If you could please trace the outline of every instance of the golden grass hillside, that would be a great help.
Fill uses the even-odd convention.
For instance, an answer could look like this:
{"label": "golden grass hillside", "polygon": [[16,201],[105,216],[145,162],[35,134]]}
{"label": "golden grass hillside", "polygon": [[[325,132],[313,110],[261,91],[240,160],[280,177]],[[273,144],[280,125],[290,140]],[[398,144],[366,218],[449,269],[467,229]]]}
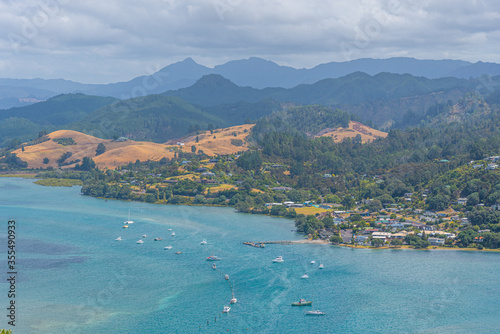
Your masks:
{"label": "golden grass hillside", "polygon": [[380,137],[385,138],[387,135],[387,133],[371,128],[361,123],[354,121],[349,121],[349,128],[339,128],[333,131],[323,132],[317,135],[316,137],[322,136],[323,137],[329,137],[333,138],[335,142],[341,142],[345,138],[354,138],[357,134],[361,135],[362,142],[364,143],[372,141]]}
{"label": "golden grass hillside", "polygon": [[[53,132],[48,135],[51,140],[32,146],[26,146],[24,152],[20,149],[14,151],[18,157],[27,162],[29,168],[37,168],[58,167],[57,161],[66,151],[73,154],[65,161],[83,160],[84,157],[91,157],[101,169],[114,169],[120,166],[137,160],[144,161],[150,160],[157,161],[164,157],[172,159],[177,148],[191,153],[191,146],[194,145],[210,156],[229,154],[248,150],[248,145],[245,140],[253,125],[242,125],[229,128],[216,130],[212,136],[209,131],[200,134],[198,144],[195,137],[187,138],[183,146],[175,145],[179,140],[169,144],[162,144],[150,142],[139,142],[131,140],[120,142],[98,138],[75,131],[69,130],[61,130]],[[64,146],[52,140],[60,138],[72,138],[77,144]],[[106,146],[106,151],[99,156],[95,156],[97,147],[101,142]],[[43,163],[44,158],[50,159],[48,164]],[[240,143],[233,140],[241,139],[241,146],[235,145]],[[62,167],[71,168],[74,164]]]}
{"label": "golden grass hillside", "polygon": [[[180,140],[173,140],[166,143],[172,145],[173,145],[179,142],[185,143],[182,149],[186,152],[191,152],[191,148],[194,144],[197,153],[200,149],[206,154],[210,156],[233,154],[242,151],[248,150],[248,144],[245,140],[250,133],[250,131],[254,124],[245,124],[226,128],[213,130],[213,134],[209,131],[202,132],[196,136],[192,136],[186,137]],[[198,142],[196,142],[196,137],[198,137]],[[240,142],[241,140],[241,146],[238,146]]]}

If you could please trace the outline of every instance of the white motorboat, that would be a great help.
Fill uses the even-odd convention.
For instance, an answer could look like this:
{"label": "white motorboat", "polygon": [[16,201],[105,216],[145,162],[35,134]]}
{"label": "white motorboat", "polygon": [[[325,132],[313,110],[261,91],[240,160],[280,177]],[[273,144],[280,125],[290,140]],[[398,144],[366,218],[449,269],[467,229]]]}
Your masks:
{"label": "white motorboat", "polygon": [[227,306],[224,306],[223,313],[228,313],[230,311],[231,307]]}
{"label": "white motorboat", "polygon": [[224,276],[225,280],[229,280],[229,275],[225,274],[227,275]]}
{"label": "white motorboat", "polygon": [[202,240],[201,243],[201,245],[206,245],[207,243],[207,241],[206,240]]}
{"label": "white motorboat", "polygon": [[175,254],[182,254],[182,252],[180,251],[176,251]]}
{"label": "white motorboat", "polygon": [[311,264],[315,264],[316,263],[313,259],[310,263]]}
{"label": "white motorboat", "polygon": [[144,242],[144,241],[140,239],[141,240],[139,240],[135,243],[139,244],[143,244]]}
{"label": "white motorboat", "polygon": [[306,274],[305,274],[300,277],[303,279],[307,279],[310,277]]}
{"label": "white motorboat", "polygon": [[230,301],[231,304],[235,304],[237,301],[237,300],[233,295],[233,297]]}
{"label": "white motorboat", "polygon": [[305,314],[308,315],[326,315],[326,313],[319,310],[312,310],[310,311],[306,311]]}
{"label": "white motorboat", "polygon": [[116,241],[122,241],[122,239],[120,235],[119,237],[114,240]]}
{"label": "white motorboat", "polygon": [[171,227],[170,229],[169,227],[168,231],[172,231]]}
{"label": "white motorboat", "polygon": [[319,269],[323,269],[324,268],[323,264],[320,264],[319,267]]}
{"label": "white motorboat", "polygon": [[175,236],[175,232],[172,232],[171,236]]}
{"label": "white motorboat", "polygon": [[164,247],[164,249],[169,250],[173,248],[172,246],[168,246]]}
{"label": "white motorboat", "polygon": [[142,237],[145,238],[148,236],[145,234],[143,234]]}
{"label": "white motorboat", "polygon": [[276,258],[271,261],[275,263],[280,263],[284,262],[283,257],[281,256],[277,256]]}

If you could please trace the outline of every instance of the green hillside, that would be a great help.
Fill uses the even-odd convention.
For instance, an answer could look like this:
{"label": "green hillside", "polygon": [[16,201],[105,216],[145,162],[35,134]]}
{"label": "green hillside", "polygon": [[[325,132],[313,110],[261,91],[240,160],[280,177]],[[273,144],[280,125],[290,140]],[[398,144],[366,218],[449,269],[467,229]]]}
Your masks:
{"label": "green hillside", "polygon": [[[312,84],[303,84],[290,89],[276,88],[255,89],[248,87],[240,87],[219,75],[207,75],[200,79],[197,83],[190,87],[164,93],[164,95],[179,97],[202,108],[216,109],[220,105],[240,103],[254,103],[265,100],[270,100],[282,103],[291,103],[304,105],[317,104],[336,107],[354,113],[365,121],[372,121],[375,125],[384,126],[390,125],[395,122],[401,122],[404,113],[410,110],[419,115],[424,114],[429,107],[437,103],[445,103],[450,100],[454,104],[467,93],[475,89],[480,81],[453,78],[431,79],[404,74],[381,73],[374,76],[359,72],[335,79],[325,79]],[[251,119],[256,119],[255,114],[258,110],[247,110],[247,116]]]}
{"label": "green hillside", "polygon": [[59,126],[74,122],[80,119],[91,112],[104,106],[117,101],[115,98],[94,96],[90,96],[81,94],[64,94],[53,97],[46,101],[23,107],[9,109],[0,111],[0,119],[5,119],[11,117],[24,118],[38,124],[45,126]]}
{"label": "green hillside", "polygon": [[209,124],[220,127],[228,126],[228,122],[222,119],[202,111],[177,97],[169,97],[162,95],[150,95],[118,102],[95,111],[78,122],[73,123],[67,128],[102,138],[110,138],[114,136],[124,136],[136,140],[147,140],[157,142],[163,142],[169,139],[176,138],[186,135],[189,129],[207,130]]}
{"label": "green hillside", "polygon": [[20,141],[27,141],[36,138],[41,130],[49,131],[48,132],[63,128],[68,124],[79,120],[91,112],[106,105],[113,103],[116,99],[107,97],[91,96],[80,94],[63,94],[49,99],[49,100],[23,107],[12,108],[7,110],[0,110],[0,146],[5,146],[16,137]]}

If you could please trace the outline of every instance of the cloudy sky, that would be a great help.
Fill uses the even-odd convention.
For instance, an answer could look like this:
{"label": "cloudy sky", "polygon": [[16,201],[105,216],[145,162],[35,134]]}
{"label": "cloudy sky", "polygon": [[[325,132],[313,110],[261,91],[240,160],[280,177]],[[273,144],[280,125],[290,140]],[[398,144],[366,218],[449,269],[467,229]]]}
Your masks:
{"label": "cloudy sky", "polygon": [[105,83],[123,81],[146,74],[187,57],[191,57],[200,64],[211,67],[235,59],[242,59],[254,56],[297,68],[310,68],[322,63],[370,57],[381,58],[404,56],[420,59],[460,59],[474,62],[479,61],[500,62],[500,1],[494,0],[225,0],[89,0],[85,1],[63,0],[0,0],[0,78],[61,78],[87,83]]}

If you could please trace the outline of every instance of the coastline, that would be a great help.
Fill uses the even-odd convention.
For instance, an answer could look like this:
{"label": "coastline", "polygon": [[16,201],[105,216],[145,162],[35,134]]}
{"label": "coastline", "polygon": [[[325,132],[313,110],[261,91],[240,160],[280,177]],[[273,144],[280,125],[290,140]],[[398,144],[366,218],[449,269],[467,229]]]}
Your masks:
{"label": "coastline", "polygon": [[[327,240],[323,240],[317,239],[315,240],[307,238],[308,239],[296,240],[287,242],[287,244],[317,244],[337,246],[355,249],[391,250],[424,250],[428,251],[433,250],[449,250],[491,252],[500,252],[500,249],[493,249],[461,248],[453,248],[433,246],[431,247],[419,249],[405,245],[397,247],[391,247],[387,246],[381,247],[365,246],[359,245],[343,244],[333,245]],[[175,205],[208,207],[233,208],[235,207],[224,205],[192,204],[194,203],[186,204],[174,204],[162,201],[158,201],[150,204]],[[17,177],[27,179],[35,179],[36,174],[20,174],[0,173],[0,177],[10,177],[15,178]],[[134,201],[129,199],[126,200],[114,198],[96,197],[95,198],[107,200],[130,201]],[[291,219],[283,216],[274,216],[266,213],[265,216],[280,218]],[[244,214],[255,214],[253,213],[240,212],[236,210],[236,212]],[[57,187],[57,186],[50,184],[41,186],[52,186]],[[38,185],[42,185],[35,182],[32,182]],[[270,242],[273,243],[280,243],[278,242]]]}
{"label": "coastline", "polygon": [[439,247],[435,246],[421,249],[410,247],[412,246],[405,245],[398,247],[390,247],[386,246],[382,247],[377,247],[356,245],[344,244],[333,245],[327,240],[323,240],[301,239],[303,240],[287,241],[278,241],[256,242],[259,243],[267,243],[288,245],[301,244],[316,244],[336,246],[354,249],[384,250],[406,250],[425,251],[448,250],[470,251],[491,252],[500,252],[500,249],[482,249],[482,250],[474,248],[457,248]]}
{"label": "coastline", "polygon": [[414,248],[410,246],[405,245],[398,247],[386,247],[388,246],[380,247],[364,246],[356,245],[358,246],[353,245],[339,244],[338,246],[350,248],[355,249],[362,249],[385,250],[407,250],[424,251],[447,250],[467,251],[492,252],[500,252],[500,249],[485,249],[487,248],[481,250],[476,248],[454,248],[442,247],[434,246],[426,248]]}

